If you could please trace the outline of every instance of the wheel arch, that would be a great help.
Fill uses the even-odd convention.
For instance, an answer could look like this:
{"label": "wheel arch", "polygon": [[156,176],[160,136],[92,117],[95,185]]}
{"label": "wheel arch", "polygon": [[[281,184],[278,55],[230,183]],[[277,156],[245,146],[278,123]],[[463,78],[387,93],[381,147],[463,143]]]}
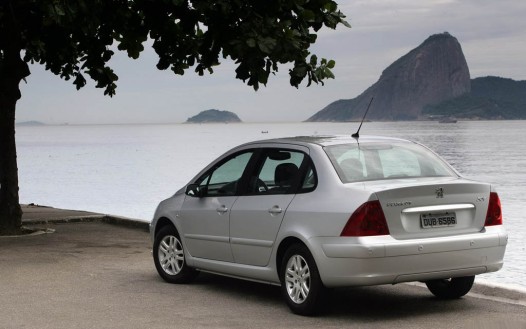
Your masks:
{"label": "wheel arch", "polygon": [[276,257],[276,265],[277,273],[280,281],[281,283],[281,278],[280,274],[281,272],[282,260],[287,249],[291,246],[295,244],[299,244],[303,245],[308,248],[308,247],[302,240],[298,238],[293,236],[290,236],[282,240],[277,250]]}
{"label": "wheel arch", "polygon": [[156,223],[153,237],[155,237],[159,231],[160,230],[164,227],[167,226],[172,226],[178,232],[177,228],[173,222],[169,219],[166,217],[161,217]]}

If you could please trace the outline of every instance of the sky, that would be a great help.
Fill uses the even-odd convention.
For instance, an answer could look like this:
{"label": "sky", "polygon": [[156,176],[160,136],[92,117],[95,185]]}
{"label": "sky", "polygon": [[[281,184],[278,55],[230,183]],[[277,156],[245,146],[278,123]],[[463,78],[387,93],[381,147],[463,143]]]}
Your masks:
{"label": "sky", "polygon": [[526,0],[336,0],[352,28],[341,26],[335,30],[324,28],[318,34],[318,41],[310,50],[320,58],[334,59],[337,66],[333,69],[336,79],[327,81],[324,86],[314,84],[307,88],[305,82],[297,89],[289,85],[288,66],[281,66],[278,74],[270,77],[267,86],[256,91],[235,78],[235,64],[225,59],[212,75],[199,76],[190,68],[183,77],[169,72],[156,70],[156,54],[147,47],[138,60],[132,60],[120,51],[109,64],[119,77],[116,97],[103,96],[103,90],[95,88],[92,80],[78,92],[72,83],[61,79],[39,65],[30,65],[31,74],[21,85],[22,97],[17,104],[17,122],[36,120],[49,124],[105,124],[180,123],[204,110],[213,109],[233,111],[245,122],[302,122],[335,100],[354,98],[379,79],[383,69],[421,43],[431,35],[447,31],[460,42],[470,70],[471,78],[493,75],[520,80],[526,79]]}

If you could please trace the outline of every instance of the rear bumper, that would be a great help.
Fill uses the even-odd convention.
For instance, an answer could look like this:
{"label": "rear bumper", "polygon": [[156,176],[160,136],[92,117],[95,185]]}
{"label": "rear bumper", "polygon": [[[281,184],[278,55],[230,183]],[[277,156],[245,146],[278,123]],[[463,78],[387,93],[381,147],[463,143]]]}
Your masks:
{"label": "rear bumper", "polygon": [[508,237],[503,227],[490,227],[485,232],[449,237],[431,238],[411,240],[396,240],[389,236],[354,238],[330,238],[318,237],[309,240],[322,280],[327,287],[362,285],[393,284],[402,282],[417,281],[473,275],[497,271],[503,267],[503,259]]}

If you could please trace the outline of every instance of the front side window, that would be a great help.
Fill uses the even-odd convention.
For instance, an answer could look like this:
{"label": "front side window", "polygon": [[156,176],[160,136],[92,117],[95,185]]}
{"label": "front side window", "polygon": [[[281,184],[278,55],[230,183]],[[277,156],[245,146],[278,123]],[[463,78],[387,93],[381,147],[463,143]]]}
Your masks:
{"label": "front side window", "polygon": [[450,176],[455,177],[456,175],[443,161],[430,151],[418,144],[399,142],[401,143],[371,143],[349,144],[334,145],[325,147],[325,150],[338,174],[344,183],[369,180],[424,177],[437,177]]}
{"label": "front side window", "polygon": [[246,152],[237,154],[229,158],[221,163],[212,170],[200,178],[197,182],[200,188],[205,191],[204,196],[229,196],[236,195],[238,187],[238,184],[253,154],[252,150]]}

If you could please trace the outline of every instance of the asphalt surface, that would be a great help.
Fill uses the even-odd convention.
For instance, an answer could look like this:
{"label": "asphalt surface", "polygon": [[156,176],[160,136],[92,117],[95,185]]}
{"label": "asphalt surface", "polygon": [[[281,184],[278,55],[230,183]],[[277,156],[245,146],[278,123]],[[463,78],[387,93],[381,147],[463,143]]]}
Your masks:
{"label": "asphalt surface", "polygon": [[107,215],[92,216],[89,220],[78,220],[57,210],[63,215],[62,219],[41,215],[40,220],[32,220],[26,216],[25,225],[41,229],[40,234],[15,237],[0,237],[0,328],[343,328],[526,328],[526,295],[520,292],[476,285],[472,293],[459,300],[443,301],[436,299],[424,287],[404,284],[399,285],[337,289],[332,292],[327,302],[324,313],[316,317],[303,317],[292,314],[282,300],[278,287],[216,276],[202,273],[194,283],[186,285],[172,285],[161,280],[154,268],[149,237],[143,226],[123,225],[124,221],[103,220]]}

